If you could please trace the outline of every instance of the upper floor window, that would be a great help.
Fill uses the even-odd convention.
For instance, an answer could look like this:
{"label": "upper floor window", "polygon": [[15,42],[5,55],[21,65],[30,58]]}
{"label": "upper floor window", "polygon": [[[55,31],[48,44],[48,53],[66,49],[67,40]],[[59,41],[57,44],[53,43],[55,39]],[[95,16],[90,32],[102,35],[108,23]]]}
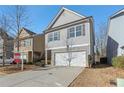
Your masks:
{"label": "upper floor window", "polygon": [[25,43],[24,45],[27,46],[31,46],[31,41],[32,40],[29,39],[25,40],[24,44]]}
{"label": "upper floor window", "polygon": [[24,44],[25,40],[24,40],[22,41],[21,42],[21,47],[26,46],[24,45],[25,43]]}
{"label": "upper floor window", "polygon": [[60,32],[54,32],[54,40],[60,40]]}
{"label": "upper floor window", "polygon": [[76,36],[81,36],[82,26],[80,25],[81,26],[76,26]]}
{"label": "upper floor window", "polygon": [[15,47],[18,47],[18,43],[19,43],[19,48],[21,45],[21,41],[18,42],[18,41],[15,42]]}
{"label": "upper floor window", "polygon": [[69,29],[69,38],[74,37],[75,37],[75,28],[73,27]]}
{"label": "upper floor window", "polygon": [[49,33],[48,36],[48,42],[53,41],[53,33]]}
{"label": "upper floor window", "polygon": [[[84,33],[83,29],[82,30],[82,25],[80,25],[73,27],[69,28],[67,32],[67,36],[68,38],[77,37],[82,35],[82,33]],[[83,35],[84,35],[85,34],[83,34]],[[82,32],[82,31],[83,31],[83,32]]]}
{"label": "upper floor window", "polygon": [[[31,46],[31,39],[25,39],[27,40],[23,40],[19,41],[19,47],[26,47]],[[15,46],[16,48],[18,43],[16,41]]]}
{"label": "upper floor window", "polygon": [[53,41],[60,40],[60,32],[52,32],[48,34],[48,42]]}

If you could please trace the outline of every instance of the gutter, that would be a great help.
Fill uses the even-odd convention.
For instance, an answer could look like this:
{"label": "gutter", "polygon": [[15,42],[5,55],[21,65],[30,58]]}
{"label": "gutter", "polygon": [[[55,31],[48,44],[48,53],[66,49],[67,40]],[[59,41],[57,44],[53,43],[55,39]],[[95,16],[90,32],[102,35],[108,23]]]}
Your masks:
{"label": "gutter", "polygon": [[56,27],[47,29],[43,31],[45,34],[49,33],[50,32],[54,32],[52,31],[58,30],[64,28],[68,28],[66,27],[72,26],[76,24],[79,24],[83,22],[89,22],[89,20],[93,17],[91,16],[78,20],[64,24]]}

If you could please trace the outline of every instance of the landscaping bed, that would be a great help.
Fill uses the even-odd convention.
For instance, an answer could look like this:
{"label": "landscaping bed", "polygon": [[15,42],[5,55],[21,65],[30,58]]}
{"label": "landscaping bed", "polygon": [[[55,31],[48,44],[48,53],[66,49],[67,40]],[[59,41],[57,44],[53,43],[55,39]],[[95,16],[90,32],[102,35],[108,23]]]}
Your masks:
{"label": "landscaping bed", "polygon": [[[14,73],[21,72],[21,67],[18,68],[16,64],[12,64],[14,65],[4,66],[6,67],[0,67],[0,75],[10,74]],[[31,70],[37,68],[39,66],[31,65],[24,64],[24,71]]]}
{"label": "landscaping bed", "polygon": [[100,64],[101,65],[97,65],[95,68],[85,68],[79,75],[69,86],[70,87],[115,87],[116,85],[116,79],[119,78],[124,78],[124,70],[122,69],[113,68],[112,66]]}

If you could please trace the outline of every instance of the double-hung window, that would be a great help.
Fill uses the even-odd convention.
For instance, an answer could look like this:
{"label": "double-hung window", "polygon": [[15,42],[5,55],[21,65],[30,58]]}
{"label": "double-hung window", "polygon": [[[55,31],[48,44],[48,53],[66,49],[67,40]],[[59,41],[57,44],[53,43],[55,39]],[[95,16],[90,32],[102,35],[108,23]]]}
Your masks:
{"label": "double-hung window", "polygon": [[[81,36],[82,34],[83,33],[83,35],[85,35],[85,30],[83,29],[83,26],[82,25],[77,25],[77,26],[72,27],[67,30],[67,38],[79,37],[78,36]],[[84,31],[83,30],[84,30]],[[82,32],[83,31],[83,32]]]}
{"label": "double-hung window", "polygon": [[76,37],[79,36],[81,36],[82,26],[80,25],[81,26],[76,26]]}
{"label": "double-hung window", "polygon": [[18,42],[19,44],[19,48],[21,45],[21,41],[16,42],[18,41],[15,42],[15,47],[18,47]]}
{"label": "double-hung window", "polygon": [[27,39],[26,42],[26,46],[31,46],[31,39]]}
{"label": "double-hung window", "polygon": [[53,33],[49,33],[48,36],[48,42],[53,41]]}
{"label": "double-hung window", "polygon": [[59,40],[60,40],[60,32],[54,32],[54,41]]}
{"label": "double-hung window", "polygon": [[53,41],[61,40],[60,39],[60,32],[52,32],[48,34],[48,42]]}
{"label": "double-hung window", "polygon": [[68,38],[76,37],[75,36],[75,28],[73,27],[68,29],[68,33],[66,34],[68,34]]}
{"label": "double-hung window", "polygon": [[21,47],[24,47],[24,41],[20,41],[21,43]]}

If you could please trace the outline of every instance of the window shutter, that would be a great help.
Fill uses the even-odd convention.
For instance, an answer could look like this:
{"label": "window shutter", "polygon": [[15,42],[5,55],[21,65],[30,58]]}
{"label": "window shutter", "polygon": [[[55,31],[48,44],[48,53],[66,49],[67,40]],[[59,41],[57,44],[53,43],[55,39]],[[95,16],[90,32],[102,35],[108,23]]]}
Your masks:
{"label": "window shutter", "polygon": [[83,36],[85,36],[85,24],[83,24]]}
{"label": "window shutter", "polygon": [[69,36],[70,32],[70,29],[67,29],[67,39],[68,39],[70,35]]}

